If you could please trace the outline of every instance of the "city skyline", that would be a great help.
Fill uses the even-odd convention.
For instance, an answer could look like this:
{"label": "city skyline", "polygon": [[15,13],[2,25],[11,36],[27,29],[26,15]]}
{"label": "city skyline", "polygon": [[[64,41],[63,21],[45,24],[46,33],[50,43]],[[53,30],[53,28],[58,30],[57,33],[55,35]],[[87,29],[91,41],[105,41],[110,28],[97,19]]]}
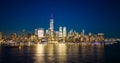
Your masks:
{"label": "city skyline", "polygon": [[119,35],[120,30],[119,29],[120,25],[118,24],[120,24],[119,20],[120,22],[119,13],[120,15],[119,8],[120,6],[118,5],[119,3],[115,0],[114,2],[113,0],[107,1],[100,0],[96,1],[92,0],[93,1],[80,1],[76,0],[72,1],[73,0],[66,1],[68,0],[62,1],[64,0],[58,1],[60,0],[42,1],[43,0],[35,1],[16,1],[10,0],[12,1],[1,1],[1,5],[0,6],[2,10],[1,9],[0,16],[0,32],[1,32],[5,33],[3,34],[16,32],[20,33],[24,29],[29,32],[34,32],[34,29],[37,28],[43,28],[47,29],[49,26],[49,21],[51,12],[55,15],[53,16],[55,25],[54,23],[55,30],[58,30],[60,26],[66,26],[68,31],[72,29],[77,31],[80,32],[83,30],[81,29],[85,29],[87,35],[90,32],[96,33],[103,32],[105,35],[105,37],[116,37],[120,38],[120,33]]}

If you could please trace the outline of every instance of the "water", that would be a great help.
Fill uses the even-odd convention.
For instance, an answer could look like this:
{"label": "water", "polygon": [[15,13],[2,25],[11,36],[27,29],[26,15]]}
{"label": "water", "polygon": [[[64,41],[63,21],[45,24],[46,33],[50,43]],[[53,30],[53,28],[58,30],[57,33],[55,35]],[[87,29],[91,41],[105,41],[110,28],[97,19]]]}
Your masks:
{"label": "water", "polygon": [[38,44],[40,45],[36,45],[29,47],[13,48],[1,48],[0,46],[0,63],[114,63],[118,62],[119,63],[120,55],[120,47],[119,47],[120,45],[105,45],[95,44],[97,45],[93,44]]}

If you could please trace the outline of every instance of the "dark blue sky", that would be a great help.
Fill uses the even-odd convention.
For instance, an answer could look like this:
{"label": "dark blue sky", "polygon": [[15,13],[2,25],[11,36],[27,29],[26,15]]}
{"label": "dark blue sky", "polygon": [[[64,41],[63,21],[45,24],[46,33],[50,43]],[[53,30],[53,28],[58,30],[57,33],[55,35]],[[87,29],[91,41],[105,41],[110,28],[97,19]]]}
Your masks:
{"label": "dark blue sky", "polygon": [[15,32],[19,33],[23,30],[21,29],[26,29],[26,31],[31,32],[33,32],[35,28],[41,28],[41,27],[46,29],[49,28],[49,22],[51,11],[54,15],[54,18],[55,30],[58,30],[59,26],[66,26],[67,28],[67,30],[73,29],[79,32],[84,28],[86,32],[86,33],[91,32],[95,33],[102,32],[104,33],[106,37],[120,37],[120,4],[119,0],[0,0],[0,31],[4,33],[8,33]]}

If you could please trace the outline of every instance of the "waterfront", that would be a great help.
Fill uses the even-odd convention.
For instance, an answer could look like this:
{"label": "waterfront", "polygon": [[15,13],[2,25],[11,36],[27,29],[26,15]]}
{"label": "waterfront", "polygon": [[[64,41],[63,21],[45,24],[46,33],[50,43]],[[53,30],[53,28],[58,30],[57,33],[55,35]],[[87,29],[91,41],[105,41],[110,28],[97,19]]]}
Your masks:
{"label": "waterfront", "polygon": [[117,45],[110,45],[112,44],[107,45],[99,44],[40,44],[32,46],[28,47],[14,48],[1,48],[0,46],[0,63],[87,63],[85,62],[94,63],[103,63],[108,62],[106,63],[118,61],[120,57],[120,56],[119,52],[120,53],[119,49],[120,49],[119,45],[115,46]]}

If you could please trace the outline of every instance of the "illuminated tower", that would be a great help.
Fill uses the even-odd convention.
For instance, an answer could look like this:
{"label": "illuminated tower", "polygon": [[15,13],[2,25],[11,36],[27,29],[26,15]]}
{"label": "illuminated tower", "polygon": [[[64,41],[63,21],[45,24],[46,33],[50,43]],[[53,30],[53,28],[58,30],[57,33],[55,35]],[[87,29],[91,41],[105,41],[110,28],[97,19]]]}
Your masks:
{"label": "illuminated tower", "polygon": [[66,37],[66,27],[63,27],[63,37]]}
{"label": "illuminated tower", "polygon": [[59,38],[62,38],[63,37],[62,33],[63,35],[62,31],[62,27],[59,27]]}
{"label": "illuminated tower", "polygon": [[82,31],[83,35],[85,32],[84,28]]}
{"label": "illuminated tower", "polygon": [[53,14],[51,13],[50,23],[50,27],[51,35],[53,35],[54,27],[54,23]]}
{"label": "illuminated tower", "polygon": [[39,30],[35,29],[35,35],[38,35],[38,31]]}

